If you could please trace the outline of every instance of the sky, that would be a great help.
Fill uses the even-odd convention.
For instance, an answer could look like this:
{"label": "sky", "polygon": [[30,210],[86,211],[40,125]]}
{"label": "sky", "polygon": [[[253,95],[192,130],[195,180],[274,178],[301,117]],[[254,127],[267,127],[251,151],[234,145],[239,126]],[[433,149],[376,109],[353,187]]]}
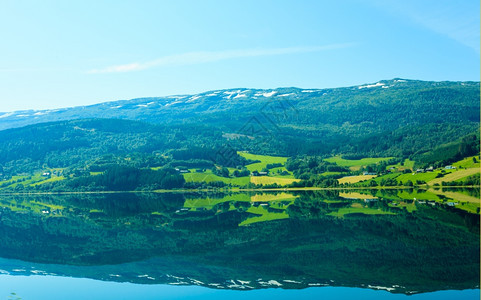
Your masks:
{"label": "sky", "polygon": [[440,81],[480,81],[480,4],[478,0],[344,0],[340,1],[306,0],[247,0],[237,1],[213,0],[139,1],[109,0],[56,1],[0,0],[0,112],[33,109],[51,109],[135,98],[199,93],[211,90],[234,88],[263,88],[268,89],[280,87],[329,88],[373,83],[384,79],[401,78]]}

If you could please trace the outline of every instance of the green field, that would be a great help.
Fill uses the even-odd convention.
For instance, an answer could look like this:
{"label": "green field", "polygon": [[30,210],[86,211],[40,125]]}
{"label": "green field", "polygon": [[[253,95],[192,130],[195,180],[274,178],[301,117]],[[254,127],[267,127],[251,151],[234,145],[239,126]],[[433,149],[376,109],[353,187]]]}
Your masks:
{"label": "green field", "polygon": [[290,193],[286,193],[282,192],[283,193],[274,193],[276,194],[268,193],[256,194],[252,196],[250,200],[253,202],[257,202],[262,201],[260,202],[280,201],[285,201],[287,200],[292,201],[299,197],[294,195]]}
{"label": "green field", "polygon": [[250,181],[250,177],[248,176],[232,178],[229,178],[218,176],[214,174],[209,170],[205,171],[207,172],[201,173],[185,173],[181,175],[183,175],[186,182],[204,182],[209,183],[207,182],[221,181],[227,184],[230,184],[239,186],[243,186],[248,185]]}
{"label": "green field", "polygon": [[444,181],[445,182],[456,181],[475,174],[479,174],[481,169],[477,168],[469,168],[467,169],[463,169],[457,170],[448,174],[443,177],[438,178],[434,178],[428,182],[429,185],[440,184]]}
{"label": "green field", "polygon": [[402,191],[397,193],[397,197],[401,199],[408,200],[415,200],[413,199],[420,200],[441,201],[441,198],[437,195],[429,191]]}
{"label": "green field", "polygon": [[[295,178],[293,174],[287,171],[285,167],[276,167],[278,168],[273,168],[269,170],[269,176],[273,176],[283,178],[289,178],[293,179]],[[277,172],[282,172],[285,171],[289,173],[288,175],[281,175]],[[333,171],[332,173],[334,173]]]}
{"label": "green field", "polygon": [[379,209],[375,209],[367,207],[351,207],[347,208],[340,208],[338,211],[329,213],[329,215],[337,217],[343,217],[346,215],[355,213],[359,213],[369,215],[394,215],[394,213],[388,211],[384,211]]}
{"label": "green field", "polygon": [[363,194],[358,192],[354,192],[350,191],[351,192],[341,192],[339,193],[339,197],[350,199],[376,199],[379,197],[368,194]]}
{"label": "green field", "polygon": [[[227,202],[235,201],[242,202],[250,202],[250,197],[246,194],[236,194],[228,196],[221,198],[201,198],[187,199],[184,203],[184,208],[187,208],[196,210],[201,208],[211,210],[215,206],[222,203]],[[229,210],[235,209],[234,205],[230,205]]]}
{"label": "green field", "polygon": [[32,176],[14,176],[9,180],[1,182],[0,182],[3,186],[3,188],[15,188],[20,185],[27,186],[34,186],[50,182],[60,181],[65,179],[65,177],[61,176],[52,176],[49,178],[43,176],[39,173]]}
{"label": "green field", "polygon": [[349,176],[343,177],[338,179],[339,183],[356,183],[362,181],[371,179],[375,177],[375,175],[359,175],[355,176]]}
{"label": "green field", "polygon": [[61,176],[55,176],[50,178],[49,178],[45,180],[31,184],[33,186],[39,185],[51,182],[61,181],[65,179],[65,177]]}
{"label": "green field", "polygon": [[[375,178],[371,180],[373,180],[379,184],[380,183],[382,179],[389,179],[396,178],[401,175],[403,174],[401,173],[395,172],[397,173],[390,173],[380,176],[379,176]],[[411,174],[410,172],[409,174]]]}
{"label": "green field", "polygon": [[250,182],[256,184],[268,185],[276,183],[276,184],[281,185],[286,185],[290,184],[294,182],[298,182],[301,180],[299,179],[285,178],[281,177],[261,176],[251,176],[250,178]]}
{"label": "green field", "polygon": [[399,175],[396,179],[398,182],[401,181],[405,183],[409,180],[415,184],[417,180],[427,182],[434,179],[440,172],[441,171],[434,171],[436,172],[416,173],[408,173]]}
{"label": "green field", "polygon": [[[470,156],[472,157],[467,157],[464,159],[454,163],[452,165],[459,169],[460,168],[480,168],[479,157],[480,156]],[[474,157],[477,161],[476,164],[473,160]]]}
{"label": "green field", "polygon": [[325,161],[333,163],[335,163],[340,166],[347,167],[359,167],[374,164],[391,159],[393,157],[369,158],[364,158],[357,160],[352,160],[344,159],[340,156],[336,156],[325,159]]}
{"label": "green field", "polygon": [[4,198],[0,200],[0,205],[3,207],[7,207],[13,211],[28,211],[33,212],[39,214],[44,214],[42,211],[46,209],[51,210],[49,211],[56,210],[62,211],[65,207],[58,205],[36,201],[30,201],[18,199]]}
{"label": "green field", "polygon": [[240,223],[239,226],[244,226],[255,223],[276,220],[285,219],[289,218],[289,216],[286,211],[276,212],[269,212],[266,208],[262,206],[257,207],[251,206],[247,211],[247,212],[260,216],[254,216],[247,219]]}
{"label": "green field", "polygon": [[[260,155],[252,154],[244,152],[238,152],[239,155],[247,159],[254,160],[258,160],[261,162],[248,165],[245,167],[250,171],[256,171],[254,170],[261,171],[268,164],[280,163],[280,164],[284,165],[287,160],[287,157],[278,157],[274,156]],[[280,170],[285,170],[285,168],[284,168]]]}

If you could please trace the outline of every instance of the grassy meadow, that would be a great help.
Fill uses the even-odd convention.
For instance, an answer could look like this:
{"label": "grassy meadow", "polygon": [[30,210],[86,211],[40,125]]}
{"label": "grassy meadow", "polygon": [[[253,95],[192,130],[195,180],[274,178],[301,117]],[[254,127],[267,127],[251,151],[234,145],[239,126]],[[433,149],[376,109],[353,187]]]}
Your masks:
{"label": "grassy meadow", "polygon": [[338,165],[343,167],[347,167],[354,171],[359,169],[363,166],[374,164],[391,159],[392,157],[369,158],[364,158],[355,160],[351,160],[342,158],[342,156],[335,156],[325,159],[325,160],[332,163],[336,163]]}

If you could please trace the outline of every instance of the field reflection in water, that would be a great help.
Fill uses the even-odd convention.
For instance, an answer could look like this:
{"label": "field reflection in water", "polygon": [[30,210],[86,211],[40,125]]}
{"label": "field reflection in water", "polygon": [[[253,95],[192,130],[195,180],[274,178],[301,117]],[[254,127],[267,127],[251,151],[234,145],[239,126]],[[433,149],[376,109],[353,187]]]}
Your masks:
{"label": "field reflection in water", "polygon": [[[75,286],[104,284],[106,290],[123,282],[136,283],[128,289],[170,290],[157,284],[181,285],[184,291],[196,291],[193,286],[203,286],[198,292],[210,294],[220,289],[235,290],[256,290],[257,295],[264,293],[309,294],[313,287],[328,286],[339,287],[338,293],[372,293],[365,290],[384,290],[381,295],[415,294],[446,290],[477,289],[469,293],[479,294],[479,218],[476,212],[479,205],[470,200],[479,196],[479,190],[363,190],[292,192],[206,193],[120,194],[5,196],[1,197],[0,251],[3,282],[23,280],[30,282],[59,282],[64,276],[102,280],[94,282],[70,279]],[[21,277],[24,275],[44,275],[40,277]]]}

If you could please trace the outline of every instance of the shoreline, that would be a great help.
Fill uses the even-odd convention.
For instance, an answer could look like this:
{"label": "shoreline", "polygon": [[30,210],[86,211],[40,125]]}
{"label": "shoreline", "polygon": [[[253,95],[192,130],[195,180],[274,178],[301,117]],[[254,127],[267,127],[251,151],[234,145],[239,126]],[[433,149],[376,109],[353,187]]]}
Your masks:
{"label": "shoreline", "polygon": [[312,191],[335,190],[405,190],[414,189],[414,188],[427,190],[432,188],[436,189],[449,188],[467,188],[472,189],[477,188],[481,188],[480,186],[438,186],[421,185],[417,186],[387,186],[379,187],[381,186],[369,187],[309,187],[287,188],[235,188],[201,189],[164,189],[140,191],[70,191],[48,192],[0,192],[0,196],[21,195],[53,195],[98,194],[110,194],[133,193],[182,193],[205,192],[281,192]]}

